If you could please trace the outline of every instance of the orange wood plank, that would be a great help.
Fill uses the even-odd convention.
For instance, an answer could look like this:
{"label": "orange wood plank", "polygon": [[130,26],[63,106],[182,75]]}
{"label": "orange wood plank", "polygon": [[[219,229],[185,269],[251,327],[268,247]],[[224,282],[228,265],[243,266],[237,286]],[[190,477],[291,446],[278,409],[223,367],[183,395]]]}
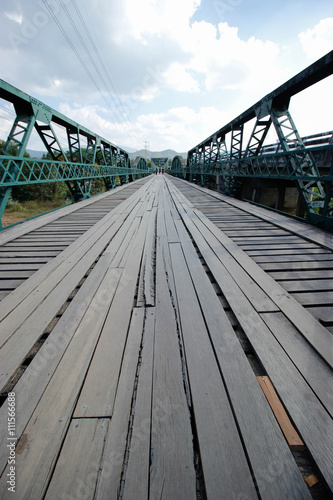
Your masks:
{"label": "orange wood plank", "polygon": [[291,449],[299,449],[304,447],[304,444],[300,437],[293,426],[272,384],[268,376],[258,376],[257,378],[260,385],[267,399],[285,437]]}

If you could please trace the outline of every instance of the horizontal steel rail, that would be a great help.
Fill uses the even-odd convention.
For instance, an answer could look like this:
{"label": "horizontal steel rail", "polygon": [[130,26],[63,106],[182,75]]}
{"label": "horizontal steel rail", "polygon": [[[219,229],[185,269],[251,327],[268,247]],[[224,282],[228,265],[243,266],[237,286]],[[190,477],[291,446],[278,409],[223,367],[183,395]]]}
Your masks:
{"label": "horizontal steel rail", "polygon": [[146,173],[146,169],[131,167],[112,167],[105,165],[75,163],[63,161],[43,160],[38,160],[0,155],[0,188],[64,181],[68,181],[115,177],[130,175],[139,176]]}
{"label": "horizontal steel rail", "polygon": [[[290,100],[293,96],[314,84],[333,74],[333,50],[263,98],[240,115],[193,148],[188,153],[186,171],[178,161],[172,167],[170,174],[185,177],[189,180],[199,182],[203,185],[210,184],[212,175],[216,177],[216,187],[226,194],[241,198],[245,179],[268,179],[285,182],[284,189],[291,180],[297,188],[299,195],[297,204],[300,217],[304,213],[307,221],[328,229],[333,228],[332,153],[332,145],[323,144],[315,148],[301,137],[289,111]],[[274,146],[264,144],[271,126],[274,127],[279,142]],[[244,130],[246,124],[252,120],[254,125],[247,144],[243,144],[245,135]],[[321,143],[327,141],[332,144],[333,133],[322,133]]]}
{"label": "horizontal steel rail", "polygon": [[[138,158],[136,164],[132,166],[127,152],[114,144],[29,95],[0,79],[0,98],[13,104],[16,115],[2,152],[0,156],[0,219],[1,219],[13,187],[31,184],[65,181],[74,201],[78,201],[91,197],[92,179],[103,178],[106,190],[114,188],[116,184],[116,177],[120,178],[121,183],[129,182],[139,177],[149,175],[152,171],[144,158]],[[34,159],[27,158],[26,152],[33,128],[37,132],[48,154],[47,159]],[[59,132],[59,126],[62,131],[62,136]],[[63,146],[64,141],[67,145]]]}

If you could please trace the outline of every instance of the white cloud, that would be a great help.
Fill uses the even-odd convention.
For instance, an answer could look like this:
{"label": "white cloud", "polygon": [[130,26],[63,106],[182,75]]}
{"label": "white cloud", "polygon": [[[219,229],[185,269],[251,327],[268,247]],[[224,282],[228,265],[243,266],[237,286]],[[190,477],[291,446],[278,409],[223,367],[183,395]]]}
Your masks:
{"label": "white cloud", "polygon": [[162,150],[170,147],[180,152],[185,152],[217,129],[230,118],[226,113],[212,106],[201,108],[197,111],[187,106],[171,108],[165,112],[141,114],[132,122],[125,122],[121,125],[112,122],[108,116],[106,109],[98,106],[90,106],[70,105],[64,102],[60,107],[60,111],[79,123],[89,128],[113,143],[141,149],[145,139],[149,138],[151,150]]}
{"label": "white cloud", "polygon": [[5,12],[4,15],[10,19],[10,20],[15,22],[19,24],[22,24],[23,20],[23,18],[22,14],[14,11],[15,12]]}
{"label": "white cloud", "polygon": [[263,41],[252,36],[247,40],[242,40],[238,34],[238,28],[230,26],[226,22],[218,24],[218,31],[212,24],[205,22],[194,23],[191,29],[191,44],[193,48],[192,60],[186,66],[205,76],[205,87],[209,91],[228,89],[244,89],[250,90],[260,88],[263,81],[266,87],[271,84],[272,74],[275,81],[277,76],[276,63],[279,53],[279,48],[277,44],[270,41]]}
{"label": "white cloud", "polygon": [[199,85],[197,81],[187,72],[183,65],[176,63],[172,63],[169,67],[164,74],[164,81],[167,86],[172,89],[183,92],[189,92],[191,93],[199,91]]}
{"label": "white cloud", "polygon": [[[86,36],[96,68],[86,54],[60,4],[57,9],[57,18],[70,37],[99,86],[93,83],[69,46],[52,18],[42,9],[40,0],[2,0],[4,16],[0,20],[0,55],[2,62],[1,77],[59,110],[60,103],[62,112],[113,142],[140,148],[145,138],[155,145],[154,149],[168,147],[169,142],[177,150],[186,150],[204,139],[306,66],[310,57],[319,57],[331,49],[333,19],[326,19],[299,34],[294,32],[293,44],[283,41],[286,46],[268,39],[261,39],[259,34],[245,37],[243,30],[224,22],[214,24],[203,15],[206,3],[199,0],[122,0],[81,0],[77,2],[97,48],[99,57]],[[11,43],[9,33],[26,38],[17,49]],[[72,2],[66,0],[66,7],[75,16]],[[83,28],[76,15],[77,26],[84,33]],[[104,83],[100,79],[99,70],[104,76]],[[126,126],[116,125],[117,121],[123,122]],[[192,17],[195,12],[197,21],[193,22]],[[104,66],[108,71],[108,77],[104,72]],[[33,29],[28,30],[29,22]]]}
{"label": "white cloud", "polygon": [[310,28],[306,31],[302,32],[298,35],[301,45],[303,49],[310,59],[317,59],[323,56],[327,53],[332,50],[333,42],[333,18],[327,18],[321,20],[314,28]]}

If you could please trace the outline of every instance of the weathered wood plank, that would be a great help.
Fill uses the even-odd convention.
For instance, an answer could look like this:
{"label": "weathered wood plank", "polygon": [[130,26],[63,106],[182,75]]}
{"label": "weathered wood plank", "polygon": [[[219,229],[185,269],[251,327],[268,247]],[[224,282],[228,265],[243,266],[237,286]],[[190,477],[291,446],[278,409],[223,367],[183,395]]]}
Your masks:
{"label": "weathered wood plank", "polygon": [[[123,185],[118,187],[114,190],[99,194],[89,199],[83,201],[78,204],[73,204],[59,209],[50,213],[43,215],[20,224],[2,231],[0,235],[0,246],[12,240],[44,226],[47,224],[73,212],[78,211],[84,207],[89,206],[103,199],[113,195],[118,195],[119,191],[126,189],[127,185]],[[139,183],[143,180],[139,180],[133,183]],[[147,182],[148,178],[144,180]]]}
{"label": "weathered wood plank", "polygon": [[[19,441],[16,451],[16,472],[20,480],[17,484],[17,497],[34,499],[43,497],[49,483],[58,454],[67,431],[86,372],[100,334],[104,321],[118,284],[120,272],[118,269],[110,269],[106,275],[93,300],[68,347],[35,410]],[[2,499],[12,498],[6,483],[6,469],[0,481],[0,495]]]}
{"label": "weathered wood plank", "polygon": [[[32,270],[9,270],[1,270],[0,268],[0,280],[10,279],[17,278],[23,278],[25,279],[31,276],[35,272]],[[0,287],[1,289],[2,282],[1,280],[0,283]]]}
{"label": "weathered wood plank", "polygon": [[289,262],[287,263],[299,262],[303,263],[305,268],[308,262],[319,262],[323,261],[323,263],[329,262],[333,260],[333,253],[314,253],[306,255],[304,254],[295,253],[292,255],[287,254],[279,255],[270,255],[252,256],[253,260],[254,260],[258,263],[272,263]]}
{"label": "weathered wood plank", "polygon": [[[240,287],[254,306],[259,311],[273,311],[278,309],[269,297],[255,282],[251,275],[246,272],[236,261],[233,256],[225,249],[209,230],[200,220],[191,210],[187,205],[178,208],[182,218],[195,240],[200,240],[204,246],[205,250],[205,260],[215,278],[215,268],[218,268],[220,273],[226,276],[226,279],[230,279]],[[177,196],[178,192],[171,192]],[[209,253],[209,263],[207,261]],[[215,229],[218,230],[215,225]]]}
{"label": "weathered wood plank", "polygon": [[[331,336],[327,330],[309,313],[278,284],[272,279],[244,252],[229,238],[223,233],[205,216],[197,210],[192,216],[190,207],[186,207],[186,215],[181,211],[181,215],[192,234],[203,243],[202,234],[209,241],[211,248],[214,248],[216,253],[220,254],[221,250],[211,245],[211,239],[207,230],[213,234],[223,247],[222,253],[223,259],[226,250],[229,254],[230,259],[234,258],[259,286],[297,327],[302,334],[314,347],[329,364],[332,368],[333,364],[333,351],[331,348]],[[211,271],[215,277],[217,270],[217,263],[215,258],[210,251],[207,255],[207,248],[205,245],[205,252],[207,257],[212,262],[211,266]],[[246,294],[247,298],[251,300],[249,292],[240,281],[235,278],[238,285]],[[214,269],[212,267],[215,260]],[[228,272],[230,267],[228,264]],[[200,234],[198,230],[200,227]]]}
{"label": "weathered wood plank", "polygon": [[144,325],[143,344],[141,362],[139,373],[134,412],[134,417],[129,452],[128,464],[125,473],[122,497],[125,500],[145,500],[149,498],[149,480],[150,458],[151,420],[152,387],[153,379],[154,342],[155,330],[155,308],[149,308],[146,312],[146,317]]}
{"label": "weathered wood plank", "polygon": [[[41,300],[69,275],[67,274],[77,266],[84,267],[82,263],[84,259],[87,261],[85,270],[89,269],[89,259],[92,264],[95,258],[100,254],[111,239],[120,229],[130,211],[129,219],[135,217],[135,213],[132,206],[136,204],[136,198],[128,200],[122,208],[124,213],[119,214],[115,213],[111,213],[109,217],[99,223],[81,238],[77,240],[46,267],[46,265],[36,273],[17,290],[5,301],[0,304],[0,318],[5,318],[2,336],[6,339],[12,330],[18,327],[23,320],[37,307],[39,303],[36,299],[36,294]],[[6,317],[15,308],[15,313],[8,318]]]}
{"label": "weathered wood plank", "polygon": [[[297,280],[290,281],[286,280],[281,282],[281,284],[289,293],[292,292],[316,291],[325,290],[333,290],[333,276],[332,279],[322,279],[314,280],[316,279],[310,280],[305,278],[301,281],[295,281]],[[1,271],[0,274],[1,276]]]}
{"label": "weathered wood plank", "polygon": [[144,304],[148,306],[155,306],[155,255],[156,247],[155,249],[156,233],[156,224],[157,208],[152,206],[152,219],[149,225],[144,249],[143,260],[141,267],[138,290],[137,307],[142,307]]}
{"label": "weathered wood plank", "polygon": [[[287,410],[306,444],[331,488],[333,484],[333,444],[327,441],[333,439],[333,429],[332,420],[304,379],[294,366],[285,352],[260,317],[253,308],[247,298],[233,280],[225,274],[219,276],[217,267],[210,266],[213,273],[240,324],[245,332],[272,381]],[[211,253],[207,251],[207,245],[202,239],[201,234],[194,233],[188,220],[183,217],[208,265],[211,258]],[[302,308],[303,319],[306,323],[309,318],[314,321],[313,317]],[[324,358],[331,357],[331,342],[326,348],[329,352],[323,352]],[[324,436],[320,429],[326,429]],[[331,334],[323,327],[326,333]]]}
{"label": "weathered wood plank", "polygon": [[288,354],[292,361],[304,377],[322,403],[333,416],[333,389],[332,391],[333,382],[332,371],[324,361],[311,347],[290,322],[286,318],[282,313],[264,313],[261,316],[279,342]]}
{"label": "weathered wood plank", "polygon": [[171,299],[167,279],[164,254],[168,252],[165,243],[165,237],[158,234],[156,269],[156,312],[152,412],[150,491],[151,498],[173,499],[196,499],[196,483],[190,414],[185,393],[175,311]]}
{"label": "weathered wood plank", "polygon": [[113,412],[105,444],[103,459],[101,470],[96,489],[95,496],[95,500],[117,499],[120,489],[120,482],[123,469],[123,462],[126,449],[130,414],[136,375],[139,361],[140,347],[142,340],[144,324],[144,319],[145,311],[143,307],[134,309],[130,326],[119,379]]}
{"label": "weathered wood plank", "polygon": [[257,379],[271,407],[274,414],[289,445],[291,449],[304,449],[305,447],[303,442],[293,426],[282,404],[277,395],[271,382],[267,376],[258,376]]}
{"label": "weathered wood plank", "polygon": [[[47,340],[36,355],[15,387],[17,416],[16,417],[16,437],[20,437],[48,383],[56,370],[57,366],[86,312],[89,307],[94,307],[94,302],[91,302],[107,271],[118,244],[116,236],[110,244],[109,249],[102,256],[62,316]],[[6,405],[0,407],[0,471],[2,471],[7,459],[6,448],[5,444],[8,436],[7,428]]]}
{"label": "weathered wood plank", "polygon": [[[285,443],[281,439],[281,435],[276,423],[259,390],[256,378],[222,306],[212,287],[181,222],[176,226],[180,235],[185,258],[201,306],[221,372],[226,385],[233,409],[259,489],[261,498],[308,498],[307,492],[294,460]],[[279,481],[272,481],[271,468],[284,472],[279,475]]]}
{"label": "weathered wood plank", "polygon": [[111,416],[113,411],[115,395],[119,378],[119,373],[129,325],[131,317],[131,313],[140,266],[147,229],[151,217],[149,211],[143,218],[141,224],[131,245],[131,257],[128,261],[123,273],[106,321],[90,367],[74,414],[74,418],[79,418]]}
{"label": "weathered wood plank", "polygon": [[333,270],[312,270],[303,269],[302,271],[292,270],[287,271],[283,271],[269,272],[270,276],[277,281],[281,281],[300,280],[305,279],[303,280],[323,279],[328,278],[333,279]]}
{"label": "weathered wood plank", "polygon": [[59,457],[56,464],[55,470],[45,496],[45,500],[56,500],[68,498],[93,498],[94,493],[102,457],[104,442],[108,427],[109,419],[83,419],[72,421]]}
{"label": "weathered wood plank", "polygon": [[[235,498],[241,494],[245,495],[249,498],[257,498],[247,461],[230,405],[209,338],[205,323],[202,317],[180,244],[170,244],[170,249],[183,337],[195,420],[200,450],[206,490],[208,498],[218,498],[222,490],[226,498]],[[223,474],[216,474],[216,470],[223,471]]]}
{"label": "weathered wood plank", "polygon": [[292,293],[293,298],[297,300],[301,304],[305,306],[308,305],[308,306],[329,305],[333,305],[333,292],[329,291],[322,292],[320,291],[314,292],[308,291],[310,292],[300,292]]}
{"label": "weathered wood plank", "polygon": [[305,271],[312,270],[327,270],[330,272],[333,268],[333,261],[310,261],[308,262],[279,262],[261,263],[260,266],[262,269],[268,272],[278,271],[282,271],[307,270]]}
{"label": "weathered wood plank", "polygon": [[0,281],[0,289],[3,290],[12,290],[19,286],[24,280],[24,279],[22,276],[21,279],[4,279],[2,276],[2,278]]}
{"label": "weathered wood plank", "polygon": [[322,324],[326,324],[328,325],[332,323],[333,323],[333,310],[331,306],[327,307],[313,307],[309,308],[309,310],[313,316],[321,320],[320,321],[324,323]]}
{"label": "weathered wood plank", "polygon": [[[247,214],[251,214],[263,220],[271,222],[275,225],[302,237],[333,250],[333,238],[332,234],[318,228],[315,228],[308,224],[289,219],[282,215],[271,211],[262,207],[257,207],[249,203],[241,201],[196,185],[191,184],[190,186],[201,192],[209,194],[209,196],[222,201],[226,203],[228,206],[238,208]],[[177,179],[177,184],[187,185],[186,181]],[[171,179],[174,183],[175,179]]]}

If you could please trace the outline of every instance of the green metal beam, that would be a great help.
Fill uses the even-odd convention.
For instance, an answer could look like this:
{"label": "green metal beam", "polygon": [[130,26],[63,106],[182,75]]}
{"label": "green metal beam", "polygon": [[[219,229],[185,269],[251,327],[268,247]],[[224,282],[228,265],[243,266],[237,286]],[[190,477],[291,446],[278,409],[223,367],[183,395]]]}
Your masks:
{"label": "green metal beam", "polygon": [[[216,176],[216,184],[227,194],[240,197],[245,177],[266,178],[293,181],[298,189],[306,208],[306,220],[312,223],[319,223],[327,227],[333,225],[326,219],[332,217],[332,184],[331,173],[326,175],[327,169],[331,172],[328,164],[324,177],[318,163],[317,158],[320,151],[311,152],[300,136],[288,109],[291,97],[328,76],[333,74],[333,50],[325,56],[282,85],[259,101],[253,106],[193,148],[188,153],[187,177],[191,180],[200,178],[203,185],[208,184],[211,175]],[[277,149],[284,154],[275,158],[266,154],[264,143],[272,123],[276,131],[279,142]],[[256,121],[246,148],[242,146],[244,125],[252,119]],[[226,139],[231,134],[230,151],[225,147]],[[332,156],[332,152],[324,148],[322,152]]]}
{"label": "green metal beam", "polygon": [[[16,117],[6,142],[3,153],[0,157],[0,219],[4,211],[13,186],[50,182],[65,181],[75,202],[90,197],[91,183],[94,178],[103,177],[106,189],[112,189],[115,185],[115,180],[118,176],[123,184],[132,180],[138,175],[143,176],[152,173],[146,162],[140,162],[140,168],[131,168],[128,153],[124,150],[90,130],[82,126],[36,99],[4,81],[0,79],[0,98],[4,99],[13,104],[16,113]],[[33,127],[35,128],[51,159],[47,160],[28,160],[24,156]],[[68,147],[64,147],[55,130],[60,127],[65,133]]]}

